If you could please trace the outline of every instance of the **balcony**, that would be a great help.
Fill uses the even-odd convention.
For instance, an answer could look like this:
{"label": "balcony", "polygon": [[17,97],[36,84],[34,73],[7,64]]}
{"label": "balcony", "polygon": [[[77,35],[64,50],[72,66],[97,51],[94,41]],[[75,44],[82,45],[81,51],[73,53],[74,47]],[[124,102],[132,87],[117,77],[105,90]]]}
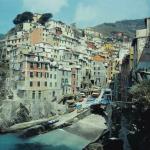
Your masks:
{"label": "balcony", "polygon": [[61,82],[61,87],[71,86],[71,83],[67,82],[63,82],[62,84]]}

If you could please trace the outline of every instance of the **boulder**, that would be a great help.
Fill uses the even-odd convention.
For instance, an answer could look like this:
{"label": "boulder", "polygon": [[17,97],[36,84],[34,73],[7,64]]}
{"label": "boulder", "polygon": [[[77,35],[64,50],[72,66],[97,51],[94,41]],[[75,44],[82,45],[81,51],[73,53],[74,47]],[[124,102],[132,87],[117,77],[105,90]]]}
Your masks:
{"label": "boulder", "polygon": [[103,150],[103,148],[102,144],[98,143],[92,143],[90,144],[83,149],[84,150]]}

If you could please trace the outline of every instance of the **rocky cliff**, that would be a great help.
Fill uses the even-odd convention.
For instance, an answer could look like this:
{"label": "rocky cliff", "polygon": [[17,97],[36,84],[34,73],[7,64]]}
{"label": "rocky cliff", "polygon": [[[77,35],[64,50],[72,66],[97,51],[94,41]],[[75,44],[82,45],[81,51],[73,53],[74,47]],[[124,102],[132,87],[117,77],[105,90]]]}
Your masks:
{"label": "rocky cliff", "polygon": [[[8,127],[14,124],[28,121],[32,120],[36,120],[42,118],[46,118],[56,114],[58,109],[60,110],[61,109],[62,111],[62,108],[63,107],[59,106],[55,103],[52,103],[48,101],[44,100],[36,100],[32,101],[30,100],[26,100],[14,98],[12,99],[3,99],[5,100],[0,99],[1,103],[0,108],[0,126],[1,128]],[[58,107],[62,107],[60,108]]]}
{"label": "rocky cliff", "polygon": [[17,123],[19,123],[37,119],[49,117],[58,113],[58,109],[60,111],[61,109],[64,113],[65,109],[65,107],[59,104],[59,106],[56,102],[52,102],[48,100],[28,100],[19,98],[16,93],[10,86],[8,83],[9,75],[9,68],[7,63],[0,63],[0,128],[5,128]]}

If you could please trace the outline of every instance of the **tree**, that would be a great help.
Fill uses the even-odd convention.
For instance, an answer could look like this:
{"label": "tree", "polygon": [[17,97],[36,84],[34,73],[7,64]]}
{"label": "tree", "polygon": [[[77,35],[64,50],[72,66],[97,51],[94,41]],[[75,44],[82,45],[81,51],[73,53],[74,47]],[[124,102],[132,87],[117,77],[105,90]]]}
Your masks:
{"label": "tree", "polygon": [[129,92],[130,92],[130,93],[133,97],[135,99],[139,101],[141,100],[143,100],[141,101],[146,100],[144,101],[150,103],[150,81],[149,80],[147,81],[143,81],[140,83],[133,86],[132,87]]}
{"label": "tree", "polygon": [[21,14],[18,14],[13,21],[14,24],[16,25],[20,23],[21,23]]}
{"label": "tree", "polygon": [[54,16],[50,13],[45,13],[43,14],[42,15],[39,19],[38,22],[43,25],[45,25],[46,22]]}
{"label": "tree", "polygon": [[22,14],[18,14],[13,21],[13,22],[15,25],[26,22],[31,22],[33,19],[33,13],[31,12],[23,12]]}
{"label": "tree", "polygon": [[132,96],[136,101],[133,106],[134,106],[131,110],[129,114],[131,116],[129,120],[130,120],[130,124],[132,124],[135,133],[132,135],[130,135],[130,142],[133,150],[145,150],[149,149],[150,145],[150,122],[149,118],[150,114],[150,80],[145,80],[140,83],[133,86],[132,87],[130,91],[129,91]]}

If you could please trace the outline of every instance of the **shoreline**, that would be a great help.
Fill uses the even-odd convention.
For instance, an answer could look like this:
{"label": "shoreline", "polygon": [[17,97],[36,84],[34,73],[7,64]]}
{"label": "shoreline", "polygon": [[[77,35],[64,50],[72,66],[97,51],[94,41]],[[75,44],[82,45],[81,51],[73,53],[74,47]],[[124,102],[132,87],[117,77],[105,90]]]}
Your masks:
{"label": "shoreline", "polygon": [[[28,131],[28,129],[32,128],[32,127],[24,129],[25,130],[18,130],[14,132],[13,133],[19,133],[19,137],[22,138],[27,138],[27,139],[31,137],[35,137],[41,134],[44,134],[49,133],[58,129],[80,137],[84,139],[85,140],[89,141],[82,149],[86,148],[86,147],[92,143],[93,143],[99,139],[108,128],[106,124],[106,122],[105,118],[100,115],[93,114],[89,113],[91,111],[87,110],[84,110],[83,112],[70,119],[66,122],[59,126],[49,130],[44,130],[44,131],[39,133],[38,129],[37,132],[38,130],[37,134],[29,134],[32,136],[26,136],[24,133],[24,131]],[[13,132],[6,132],[8,133],[12,133]],[[35,127],[37,126],[33,126],[33,128]]]}
{"label": "shoreline", "polygon": [[[31,128],[37,127],[35,126],[42,125],[44,123],[48,123],[46,122],[53,120],[57,120],[58,118],[59,122],[55,123],[52,129],[53,130],[57,129],[58,128],[62,128],[64,127],[72,124],[72,122],[75,122],[79,120],[84,118],[90,114],[90,113],[89,109],[84,109],[86,110],[81,111],[83,112],[77,113],[77,111],[76,111],[66,114],[59,116],[54,116],[49,118],[45,118],[37,120],[33,120],[28,122],[26,122],[15,124],[14,125],[9,127],[9,128],[2,129],[0,133],[0,134],[13,133],[21,132],[25,130],[27,130]],[[46,130],[42,132],[46,133],[44,132],[50,132]]]}
{"label": "shoreline", "polygon": [[[16,130],[16,127],[19,127],[19,125],[21,125],[20,127],[25,124],[26,126],[29,122],[17,125],[12,126],[15,128],[11,128],[5,133],[19,133],[19,137],[22,138],[28,138],[36,136],[35,137],[41,134],[45,134],[49,132],[54,131],[58,129],[61,129],[69,133],[80,137],[88,141],[89,141],[82,149],[86,148],[86,147],[92,143],[93,143],[99,139],[103,134],[108,128],[106,124],[106,121],[104,117],[98,114],[95,114],[91,113],[89,109],[87,109],[78,114],[75,112],[68,114],[64,115],[64,118],[60,121],[55,124],[57,125],[51,128],[45,129],[41,132],[41,130],[38,130],[42,127],[38,124],[39,125],[35,125],[31,124],[34,126],[28,128],[22,129],[18,128]],[[31,123],[36,123],[42,121],[46,121],[49,119],[43,119],[41,120],[31,121]],[[36,132],[30,132],[30,129],[35,129]],[[52,118],[56,118],[56,116]],[[13,131],[11,130],[10,129],[13,129]],[[62,117],[61,115],[60,117]]]}

